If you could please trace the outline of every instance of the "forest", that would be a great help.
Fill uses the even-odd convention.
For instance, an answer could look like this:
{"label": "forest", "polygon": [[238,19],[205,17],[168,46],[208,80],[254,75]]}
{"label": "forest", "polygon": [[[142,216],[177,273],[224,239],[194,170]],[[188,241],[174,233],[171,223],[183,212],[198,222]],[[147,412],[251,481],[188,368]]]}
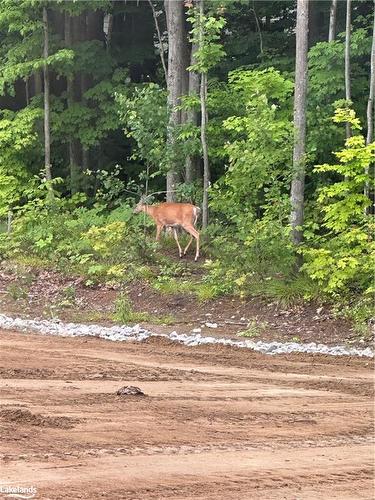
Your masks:
{"label": "forest", "polygon": [[[171,290],[195,294],[201,301],[223,296],[267,298],[286,304],[315,302],[329,304],[336,315],[352,321],[360,335],[366,335],[373,316],[374,274],[374,210],[373,206],[375,50],[374,0],[91,0],[84,1],[4,0],[0,1],[0,253],[3,262],[35,268],[51,267],[65,274],[83,276],[87,288],[102,283],[119,287],[135,281],[146,281],[163,294]],[[148,216],[132,213],[140,199],[151,205],[162,201],[191,203],[201,208],[201,259],[193,265],[193,250],[180,262],[173,237],[167,233],[160,244],[154,241],[154,224]]]}

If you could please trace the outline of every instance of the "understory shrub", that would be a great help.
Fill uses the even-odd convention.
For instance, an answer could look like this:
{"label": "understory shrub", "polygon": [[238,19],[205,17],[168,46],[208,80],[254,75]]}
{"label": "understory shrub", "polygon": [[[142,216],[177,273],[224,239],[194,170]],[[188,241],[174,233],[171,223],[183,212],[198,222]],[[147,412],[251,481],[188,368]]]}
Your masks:
{"label": "understory shrub", "polygon": [[364,194],[365,185],[372,183],[369,171],[370,164],[375,160],[375,142],[366,146],[364,137],[358,133],[361,128],[353,110],[337,109],[334,119],[337,123],[350,122],[352,127],[357,133],[346,140],[344,149],[336,153],[338,163],[333,165],[326,164],[315,166],[315,172],[320,173],[330,172],[336,174],[336,181],[319,189],[317,202],[318,214],[318,221],[308,224],[305,233],[306,243],[303,250],[305,262],[303,269],[311,278],[319,283],[323,291],[334,298],[340,299],[357,295],[374,293],[373,278],[375,251],[374,233],[375,229],[374,216],[366,212],[371,203],[369,197]]}
{"label": "understory shrub", "polygon": [[67,272],[75,272],[85,275],[94,281],[99,278],[107,281],[126,280],[143,273],[145,260],[154,258],[154,245],[144,238],[144,219],[133,216],[130,204],[124,203],[112,211],[108,211],[104,204],[97,203],[92,207],[85,206],[85,196],[80,193],[67,200],[56,198],[51,201],[41,198],[33,199],[15,213],[11,234],[2,234],[1,250],[4,255],[20,260],[26,260],[34,258],[54,263],[60,269]]}

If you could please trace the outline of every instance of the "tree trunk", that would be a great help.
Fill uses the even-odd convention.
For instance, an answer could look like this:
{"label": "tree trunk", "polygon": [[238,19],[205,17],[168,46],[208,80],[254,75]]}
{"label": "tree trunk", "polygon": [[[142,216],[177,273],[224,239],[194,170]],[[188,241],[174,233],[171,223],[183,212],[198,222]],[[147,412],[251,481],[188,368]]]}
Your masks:
{"label": "tree trunk", "polygon": [[319,37],[320,20],[319,19],[319,4],[317,0],[308,0],[309,6],[308,4],[309,11],[308,15],[309,21],[308,44],[308,48],[311,48],[315,44]]}
{"label": "tree trunk", "polygon": [[37,70],[33,75],[33,82],[34,86],[33,93],[34,96],[39,95],[42,93],[42,76],[41,71]]}
{"label": "tree trunk", "polygon": [[105,16],[104,21],[106,24],[106,30],[104,31],[105,35],[106,49],[107,52],[110,52],[112,38],[113,28],[113,14],[109,13]]}
{"label": "tree trunk", "polygon": [[[208,196],[208,190],[210,183],[210,173],[207,143],[206,136],[207,114],[206,104],[207,98],[207,72],[202,72],[201,75],[200,92],[201,114],[201,139],[203,158],[203,192],[202,215],[202,225],[203,229],[207,228],[209,219]],[[204,28],[203,24],[204,12],[204,0],[200,0],[199,4],[200,10],[200,20],[199,43],[199,48],[202,52],[204,45]]]}
{"label": "tree trunk", "polygon": [[88,149],[83,148],[82,151],[82,164],[83,170],[84,172],[90,168],[90,150]]}
{"label": "tree trunk", "polygon": [[[345,47],[345,96],[348,106],[351,99],[351,94],[350,71],[350,51],[351,29],[351,0],[346,0],[346,24]],[[346,138],[349,138],[351,135],[351,127],[349,123],[346,123]]]}
{"label": "tree trunk", "polygon": [[[197,155],[189,155],[186,160],[185,169],[185,179],[186,183],[192,183],[197,176],[198,178],[199,163],[199,159]],[[190,70],[189,75],[189,96],[198,96],[200,92],[200,78],[199,73]],[[195,109],[190,109],[187,114],[187,119],[188,123],[194,126],[198,126],[199,120],[199,112]],[[191,49],[191,59],[190,64],[192,65],[196,63],[195,54],[198,48],[197,44],[193,43]]]}
{"label": "tree trunk", "polygon": [[[367,130],[366,145],[370,144],[374,138],[374,104],[375,82],[375,0],[374,3],[373,31],[371,54],[370,77],[370,83],[369,96],[367,106]],[[367,180],[365,187],[364,194],[369,197],[370,195],[369,183]],[[366,175],[368,175],[369,170],[366,166]]]}
{"label": "tree trunk", "polygon": [[171,202],[176,200],[176,189],[180,178],[173,149],[175,138],[174,139],[176,127],[180,124],[181,117],[181,113],[176,109],[179,104],[182,90],[182,75],[186,68],[183,68],[184,31],[184,5],[182,0],[177,0],[171,1],[165,0],[165,8],[167,16],[168,36],[168,78],[167,82],[168,92],[168,106],[170,114],[167,133],[169,146],[172,152],[172,158],[166,180],[167,188],[167,201]]}
{"label": "tree trunk", "polygon": [[[184,11],[183,35],[181,61],[181,96],[187,96],[189,93],[189,71],[186,69],[190,66],[191,56],[191,50],[189,42],[189,31],[188,24],[186,18],[185,12]],[[188,119],[188,110],[182,109],[180,113],[180,123],[183,124],[187,123]]]}
{"label": "tree trunk", "polygon": [[154,6],[152,2],[152,0],[148,0],[148,2],[152,10],[153,17],[158,39],[159,49],[159,53],[163,69],[165,79],[166,83],[168,78],[167,70],[165,62],[164,53],[164,46],[163,46],[161,34],[159,24]]}
{"label": "tree trunk", "polygon": [[374,3],[374,8],[373,29],[372,46],[371,50],[370,81],[370,85],[369,96],[367,106],[367,133],[366,144],[370,144],[373,140],[374,132],[374,104],[375,82],[375,0]]}
{"label": "tree trunk", "polygon": [[[77,141],[71,136],[68,143],[69,164],[70,180],[70,187],[71,195],[79,191],[80,175],[79,169],[78,148]],[[71,48],[73,43],[72,36],[72,21],[69,13],[65,12],[65,32],[64,30],[65,45],[67,48]],[[68,108],[72,107],[75,101],[74,94],[74,76],[72,74],[67,76],[67,104]]]}
{"label": "tree trunk", "polygon": [[[202,216],[202,225],[203,229],[207,228],[209,219],[208,196],[208,190],[210,183],[210,171],[207,145],[206,136],[207,114],[206,106],[207,92],[207,73],[202,73],[201,78],[200,98],[201,102],[201,140],[203,156],[203,193]],[[203,0],[201,0],[201,4],[203,4]]]}
{"label": "tree trunk", "polygon": [[27,76],[24,81],[25,81],[25,98],[26,106],[28,106],[30,102],[30,90],[29,79]]}
{"label": "tree trunk", "polygon": [[43,70],[44,76],[44,129],[45,151],[45,174],[47,182],[52,180],[51,167],[51,148],[50,125],[50,107],[49,84],[49,77],[48,66],[47,61],[49,53],[49,45],[48,22],[48,15],[47,8],[43,6],[43,14],[44,36],[44,48],[43,52],[44,60],[44,66]]}
{"label": "tree trunk", "polygon": [[331,42],[335,40],[336,32],[336,26],[337,8],[337,4],[338,0],[332,0],[330,8],[329,29],[328,41]]}
{"label": "tree trunk", "polygon": [[297,0],[296,52],[295,77],[294,112],[294,119],[295,139],[293,155],[293,175],[291,187],[291,235],[292,243],[297,246],[301,243],[303,238],[302,227],[304,219],[304,194],[305,172],[305,152],[306,130],[306,104],[307,82],[307,62],[308,40],[308,0]]}

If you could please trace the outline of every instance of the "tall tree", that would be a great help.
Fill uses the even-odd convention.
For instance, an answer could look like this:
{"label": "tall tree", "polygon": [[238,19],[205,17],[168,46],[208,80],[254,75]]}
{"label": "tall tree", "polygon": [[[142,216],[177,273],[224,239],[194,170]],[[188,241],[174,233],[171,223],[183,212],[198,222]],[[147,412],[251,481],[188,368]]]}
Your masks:
{"label": "tall tree", "polygon": [[329,30],[328,41],[331,42],[335,40],[336,30],[337,7],[338,0],[332,0],[331,2],[330,11],[329,26]]}
{"label": "tall tree", "polygon": [[[206,135],[207,115],[206,100],[207,102],[207,70],[201,72],[200,91],[201,115],[201,139],[203,159],[203,192],[202,215],[202,225],[204,229],[207,227],[209,218],[208,197],[208,190],[210,182],[210,170]],[[199,40],[199,50],[204,53],[204,0],[199,0],[200,25]]]}
{"label": "tall tree", "polygon": [[[194,180],[198,174],[199,166],[199,157],[195,154],[189,154],[186,159],[185,170],[185,179],[186,183],[190,183],[194,181]],[[188,89],[189,96],[198,96],[200,93],[200,77],[198,71],[189,71],[189,91]],[[187,122],[194,126],[198,126],[199,122],[199,115],[198,111],[195,107],[191,107],[187,114]],[[191,48],[191,56],[190,65],[192,66],[197,63],[195,56],[198,49],[198,44],[193,41]]]}
{"label": "tall tree", "polygon": [[44,59],[44,65],[43,69],[44,77],[44,130],[45,152],[45,174],[47,181],[51,181],[52,177],[51,168],[51,146],[50,123],[50,88],[48,64],[49,46],[49,35],[48,14],[47,7],[43,6],[43,21],[44,43],[43,55]]}
{"label": "tall tree", "polygon": [[[348,105],[351,100],[351,92],[350,69],[350,52],[351,30],[351,0],[346,0],[346,22],[345,45],[345,98],[348,103]],[[351,127],[349,121],[346,124],[346,136],[348,139],[351,135]]]}
{"label": "tall tree", "polygon": [[[71,134],[69,138],[68,147],[69,166],[70,176],[70,186],[71,194],[73,194],[79,190],[79,152],[77,140]],[[67,10],[65,13],[64,26],[64,30],[65,46],[71,50],[73,45],[72,32],[72,19],[70,14]],[[68,74],[66,79],[67,85],[67,103],[68,109],[72,109],[75,100],[74,91],[74,78],[73,71]]]}
{"label": "tall tree", "polygon": [[152,2],[152,0],[148,0],[148,2],[152,10],[157,35],[159,47],[159,52],[162,65],[165,79],[166,83],[168,78],[167,70],[165,62],[164,53],[164,48],[160,29],[156,11],[154,6]]}
{"label": "tall tree", "polygon": [[[367,128],[366,145],[370,144],[374,138],[374,109],[375,101],[374,103],[375,85],[375,0],[374,1],[373,30],[372,41],[371,55],[370,70],[370,84],[368,101],[367,106]],[[366,196],[370,196],[369,184],[367,181],[364,192]],[[368,167],[366,167],[366,174],[368,174]]]}
{"label": "tall tree", "polygon": [[309,0],[297,0],[296,48],[295,81],[294,106],[294,116],[295,138],[293,157],[293,175],[291,187],[291,237],[293,245],[299,245],[302,241],[303,236],[302,229],[304,218],[304,196],[305,174],[305,153],[306,131],[306,105],[307,83],[308,23]]}
{"label": "tall tree", "polygon": [[165,7],[167,19],[168,41],[168,77],[167,81],[168,97],[168,104],[170,115],[168,127],[168,143],[170,147],[171,155],[170,167],[167,173],[167,202],[175,201],[176,197],[176,190],[180,177],[176,160],[174,153],[175,133],[178,126],[180,124],[181,114],[178,107],[182,93],[182,86],[183,72],[187,70],[183,65],[185,24],[184,15],[184,5],[183,0],[177,0],[171,1],[165,0]]}
{"label": "tall tree", "polygon": [[374,8],[373,25],[372,46],[371,51],[370,74],[370,85],[368,101],[367,106],[367,134],[366,143],[369,144],[373,141],[374,133],[374,108],[375,78],[375,0],[374,1]]}
{"label": "tall tree", "polygon": [[189,18],[193,25],[192,36],[192,42],[199,44],[194,56],[196,63],[190,66],[190,71],[197,71],[200,75],[200,91],[201,125],[200,129],[201,137],[201,144],[203,160],[203,190],[202,213],[202,225],[205,229],[208,224],[208,191],[210,183],[210,170],[206,132],[208,118],[207,113],[207,80],[209,70],[214,67],[225,54],[222,46],[220,42],[221,31],[225,25],[225,20],[220,14],[221,10],[218,10],[216,14],[205,14],[204,4],[204,0],[199,0],[199,9],[193,8],[193,16]]}

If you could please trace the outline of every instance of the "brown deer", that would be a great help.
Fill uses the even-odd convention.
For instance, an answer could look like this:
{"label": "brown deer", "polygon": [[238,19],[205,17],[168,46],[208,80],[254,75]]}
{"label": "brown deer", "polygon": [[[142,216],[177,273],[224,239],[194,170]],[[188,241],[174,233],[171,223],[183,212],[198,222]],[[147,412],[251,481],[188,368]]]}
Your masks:
{"label": "brown deer", "polygon": [[[196,241],[196,248],[195,261],[197,261],[199,254],[199,233],[195,227],[201,209],[198,207],[188,203],[162,203],[155,205],[145,205],[143,196],[134,209],[134,213],[144,212],[145,213],[152,217],[156,225],[156,241],[159,241],[161,232],[163,228],[168,227],[172,228],[179,251],[180,258],[185,255],[194,237]],[[183,228],[186,232],[190,234],[190,239],[183,252],[178,239],[177,230],[178,227]]]}

